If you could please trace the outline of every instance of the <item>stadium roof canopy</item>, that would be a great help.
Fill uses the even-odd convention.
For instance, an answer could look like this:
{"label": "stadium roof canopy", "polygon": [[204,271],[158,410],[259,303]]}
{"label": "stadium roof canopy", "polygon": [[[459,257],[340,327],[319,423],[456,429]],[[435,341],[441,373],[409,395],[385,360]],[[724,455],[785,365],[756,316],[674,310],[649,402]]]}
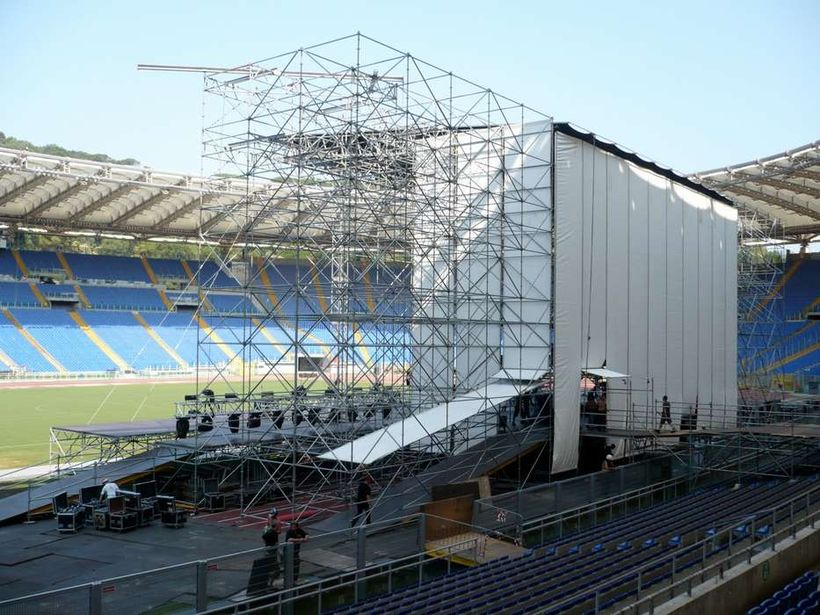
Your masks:
{"label": "stadium roof canopy", "polygon": [[[300,223],[300,238],[310,234],[310,211],[298,211],[293,188],[278,182],[246,182],[244,178],[208,178],[153,170],[147,167],[127,166],[0,148],[0,224],[30,231],[89,233],[145,239],[199,240],[206,234],[210,238],[250,233],[255,241],[287,238]],[[779,224],[785,238],[796,241],[809,241],[820,238],[820,140],[805,146],[759,160],[694,174],[691,179],[721,193],[738,206],[761,214]]]}
{"label": "stadium roof canopy", "polygon": [[[310,239],[319,242],[331,240],[329,227],[319,218],[335,214],[333,201],[312,198],[314,193],[326,190],[322,186],[254,178],[249,182],[243,177],[203,177],[158,171],[145,167],[120,165],[0,148],[0,225],[30,232],[46,232],[62,234],[90,234],[117,238],[181,240],[260,244]],[[368,221],[366,204],[361,206],[360,236],[370,234],[375,240],[393,236],[397,247],[401,245],[400,223],[395,224],[398,234],[386,231],[384,221]],[[337,206],[351,213],[351,205],[344,199],[338,199]]]}
{"label": "stadium roof canopy", "polygon": [[[291,197],[292,189],[279,182],[246,182],[244,178],[208,178],[158,171],[143,167],[118,165],[0,148],[0,224],[25,231],[91,233],[124,238],[198,239],[208,231],[211,237],[251,230],[261,236],[272,236],[291,223],[297,214]],[[271,215],[263,217],[252,213],[271,209]]]}
{"label": "stadium roof canopy", "polygon": [[728,167],[696,173],[693,178],[727,196],[740,207],[761,213],[768,218],[777,221],[785,237],[797,241],[810,241],[820,236],[820,140],[807,145],[765,158]]}

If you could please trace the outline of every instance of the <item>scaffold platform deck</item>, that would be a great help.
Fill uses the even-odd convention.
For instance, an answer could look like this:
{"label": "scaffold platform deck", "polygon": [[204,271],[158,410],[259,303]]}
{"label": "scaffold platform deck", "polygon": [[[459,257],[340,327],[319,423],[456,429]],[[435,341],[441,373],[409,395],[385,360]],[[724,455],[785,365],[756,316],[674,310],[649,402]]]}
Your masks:
{"label": "scaffold platform deck", "polygon": [[692,436],[725,436],[741,434],[760,436],[769,436],[807,439],[820,438],[820,425],[808,423],[778,423],[749,426],[741,426],[730,428],[710,428],[690,430],[659,430],[633,429],[613,427],[588,427],[582,430],[582,435],[593,437],[630,438],[641,439],[678,438]]}
{"label": "scaffold platform deck", "polygon": [[103,424],[58,426],[51,428],[55,430],[85,435],[115,439],[168,434],[172,436],[175,432],[175,419],[166,420],[146,420],[131,422],[123,422]]}

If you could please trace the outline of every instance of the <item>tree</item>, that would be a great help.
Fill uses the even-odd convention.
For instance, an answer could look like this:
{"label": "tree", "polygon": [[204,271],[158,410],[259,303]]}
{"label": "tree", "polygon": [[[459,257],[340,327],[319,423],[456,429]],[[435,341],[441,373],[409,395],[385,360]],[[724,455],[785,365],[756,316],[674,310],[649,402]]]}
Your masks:
{"label": "tree", "polygon": [[106,163],[133,166],[137,166],[141,163],[134,158],[115,159],[105,154],[98,154],[90,153],[80,150],[70,150],[55,144],[49,144],[42,146],[38,146],[34,145],[30,142],[7,135],[0,130],[0,147],[23,150],[38,153],[89,160]]}

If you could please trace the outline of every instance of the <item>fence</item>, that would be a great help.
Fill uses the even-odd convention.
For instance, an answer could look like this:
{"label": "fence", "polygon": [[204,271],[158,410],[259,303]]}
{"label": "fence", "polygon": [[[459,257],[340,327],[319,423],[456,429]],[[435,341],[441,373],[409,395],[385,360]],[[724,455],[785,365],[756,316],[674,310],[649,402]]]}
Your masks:
{"label": "fence", "polygon": [[[279,591],[263,596],[266,603],[320,589],[320,593],[338,585],[345,587],[350,576],[358,583],[349,593],[351,599],[360,600],[389,588],[405,586],[411,578],[426,579],[450,571],[452,557],[478,550],[482,536],[441,547],[445,553],[431,558],[425,552],[425,515],[416,514],[400,521],[381,522],[312,537],[297,558],[292,544],[281,544],[274,549],[264,547],[199,561],[189,562],[12,599],[0,602],[0,615],[43,613],[87,612],[93,615],[143,612],[155,609],[194,612],[240,608],[254,596],[246,591],[253,586],[254,568],[270,576],[275,557],[282,572]],[[346,589],[334,597],[316,597],[317,602],[327,604],[329,600],[348,600]],[[318,579],[308,584],[294,586],[298,576]],[[367,564],[384,558],[388,552],[390,556],[388,563],[375,565]],[[463,524],[465,532],[485,529]],[[263,584],[260,593],[271,592],[271,588]]]}
{"label": "fence", "polygon": [[598,500],[612,497],[676,476],[684,476],[689,474],[686,463],[673,456],[665,455],[618,467],[611,471],[589,474],[548,484],[537,485],[520,490],[476,500],[474,504],[473,523],[490,528],[508,527],[534,517],[574,508]]}
{"label": "fence", "polygon": [[571,533],[581,531],[651,507],[685,495],[694,489],[695,484],[690,477],[683,476],[636,489],[595,502],[523,523],[520,530],[522,544],[534,546],[541,545],[548,541],[561,538]]}

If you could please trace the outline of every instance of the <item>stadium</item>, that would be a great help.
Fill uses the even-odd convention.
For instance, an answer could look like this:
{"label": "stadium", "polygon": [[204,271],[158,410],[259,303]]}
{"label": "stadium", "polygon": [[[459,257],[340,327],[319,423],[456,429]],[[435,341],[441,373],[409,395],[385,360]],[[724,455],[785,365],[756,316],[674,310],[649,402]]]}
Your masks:
{"label": "stadium", "polygon": [[0,147],[0,386],[7,408],[0,432],[0,613],[379,613],[818,612],[820,425],[820,253],[820,141],[762,159],[685,176],[577,125],[556,119],[364,35],[358,34],[237,67],[142,65],[141,70],[197,74],[203,79],[203,173],[184,175],[132,165]]}

